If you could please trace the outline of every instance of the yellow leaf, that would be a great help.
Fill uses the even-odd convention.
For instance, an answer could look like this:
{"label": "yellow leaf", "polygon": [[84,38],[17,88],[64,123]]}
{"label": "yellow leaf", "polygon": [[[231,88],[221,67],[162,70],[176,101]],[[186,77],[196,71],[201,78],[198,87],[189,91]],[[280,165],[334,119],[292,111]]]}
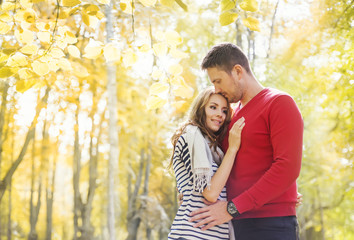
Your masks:
{"label": "yellow leaf", "polygon": [[32,1],[28,0],[20,0],[20,3],[23,8],[27,9],[31,9],[33,5]]}
{"label": "yellow leaf", "polygon": [[48,23],[39,21],[37,22],[36,23],[36,28],[41,31],[46,31],[50,30],[51,26],[50,23]]}
{"label": "yellow leaf", "polygon": [[157,95],[166,93],[169,89],[169,85],[165,83],[160,83],[159,82],[152,84],[150,87],[149,91],[149,95]]}
{"label": "yellow leaf", "polygon": [[156,2],[156,0],[138,0],[146,7],[154,6]]}
{"label": "yellow leaf", "polygon": [[254,12],[258,10],[258,4],[256,0],[243,0],[239,5],[241,9],[243,9],[245,11],[249,11]]}
{"label": "yellow leaf", "polygon": [[85,13],[83,13],[82,16],[83,22],[89,27],[95,28],[96,27],[99,20],[98,19],[96,16],[92,16]]}
{"label": "yellow leaf", "polygon": [[28,79],[30,80],[20,80],[16,82],[16,91],[19,92],[23,93],[24,92],[30,89],[30,88],[36,84],[36,80],[32,79]]}
{"label": "yellow leaf", "polygon": [[194,89],[189,86],[188,86],[184,81],[182,85],[175,86],[175,89],[174,87],[173,92],[175,96],[179,96],[183,98],[189,98],[193,97]]}
{"label": "yellow leaf", "polygon": [[90,39],[90,40],[89,44],[85,47],[84,52],[85,54],[83,56],[90,59],[95,59],[102,55],[103,51],[103,47],[101,42]]}
{"label": "yellow leaf", "polygon": [[0,78],[7,78],[11,76],[16,73],[15,70],[15,69],[8,67],[0,67]]}
{"label": "yellow leaf", "polygon": [[6,64],[7,66],[12,67],[17,67],[24,66],[28,64],[28,61],[26,60],[26,56],[21,53],[18,52],[16,53],[9,58]]}
{"label": "yellow leaf", "polygon": [[149,49],[151,49],[149,44],[144,44],[138,48],[140,52],[146,53],[147,52],[151,50]]}
{"label": "yellow leaf", "polygon": [[179,75],[180,76],[175,76],[172,78],[170,78],[170,84],[173,85],[180,85],[184,82],[184,78],[183,77]]}
{"label": "yellow leaf", "polygon": [[[55,40],[55,42],[57,46],[58,47],[63,50],[67,47],[68,43],[67,45],[67,42],[62,38],[60,39]],[[55,36],[58,37],[60,36]]]}
{"label": "yellow leaf", "polygon": [[123,56],[123,62],[126,67],[132,66],[138,59],[138,57],[135,53],[130,47],[128,50],[126,50]]}
{"label": "yellow leaf", "polygon": [[187,101],[183,100],[178,100],[180,101],[176,101],[172,103],[172,107],[177,108],[175,109],[179,112],[186,112],[182,110],[185,110],[185,108]]}
{"label": "yellow leaf", "polygon": [[68,31],[67,30],[64,34],[64,41],[69,44],[73,44],[77,42],[78,41],[76,37],[72,32]]}
{"label": "yellow leaf", "polygon": [[71,56],[76,58],[80,58],[81,56],[80,51],[77,47],[73,45],[69,45],[67,48],[68,51]]}
{"label": "yellow leaf", "polygon": [[85,13],[82,14],[82,19],[84,23],[88,26],[90,26],[90,22],[89,15]]}
{"label": "yellow leaf", "polygon": [[160,3],[165,6],[170,7],[172,7],[174,2],[176,1],[174,0],[160,0]]}
{"label": "yellow leaf", "polygon": [[37,18],[36,12],[31,8],[29,8],[24,12],[23,16],[23,20],[27,22],[28,23],[34,23]]}
{"label": "yellow leaf", "polygon": [[57,48],[52,48],[49,53],[50,56],[54,58],[61,58],[65,56],[65,55],[61,49]]}
{"label": "yellow leaf", "polygon": [[22,79],[27,79],[33,77],[33,72],[28,68],[20,68],[18,71],[19,77]]}
{"label": "yellow leaf", "polygon": [[33,44],[29,44],[27,45],[26,45],[20,49],[21,52],[25,54],[32,55],[36,54],[38,51],[39,47],[37,45]]}
{"label": "yellow leaf", "polygon": [[67,7],[72,7],[77,5],[81,3],[81,1],[79,0],[62,0],[62,6]]}
{"label": "yellow leaf", "polygon": [[104,50],[104,56],[107,62],[114,61],[119,61],[121,57],[121,52],[118,48],[114,43],[109,43],[105,45]]}
{"label": "yellow leaf", "polygon": [[79,12],[80,10],[81,12],[81,8],[77,7],[74,8],[73,8],[69,11],[68,15],[71,16]]}
{"label": "yellow leaf", "polygon": [[156,96],[149,96],[146,103],[147,108],[151,110],[151,109],[155,109],[159,108],[163,106],[167,103],[167,100],[161,98]]}
{"label": "yellow leaf", "polygon": [[33,32],[26,29],[22,30],[22,29],[18,30],[15,30],[15,36],[17,40],[23,44],[27,44],[32,43],[34,39]]}
{"label": "yellow leaf", "polygon": [[176,76],[180,75],[183,71],[183,67],[179,64],[173,64],[175,65],[171,65],[168,70],[172,75]]}
{"label": "yellow leaf", "polygon": [[11,16],[7,13],[2,13],[0,16],[0,20],[4,22],[10,22],[14,19],[11,18],[13,17]]}
{"label": "yellow leaf", "polygon": [[161,78],[163,75],[164,77],[164,75],[163,71],[162,71],[158,69],[154,69],[151,75],[153,79],[157,79],[156,80]]}
{"label": "yellow leaf", "polygon": [[99,10],[100,10],[98,6],[93,4],[85,4],[83,8],[86,13],[90,15],[96,15]]}
{"label": "yellow leaf", "polygon": [[[2,10],[5,11],[10,11],[15,10],[16,5],[14,3],[7,1],[5,2],[4,2],[0,5]],[[17,7],[19,7],[18,5]]]}
{"label": "yellow leaf", "polygon": [[58,65],[61,69],[69,71],[70,70],[72,70],[71,64],[69,60],[65,58],[62,58],[58,59]]}
{"label": "yellow leaf", "polygon": [[102,4],[109,4],[110,0],[98,0],[96,1]]}
{"label": "yellow leaf", "polygon": [[11,28],[11,26],[6,23],[5,23],[1,21],[0,22],[0,34],[6,34]]}
{"label": "yellow leaf", "polygon": [[96,17],[100,20],[106,16],[100,11],[98,11],[96,15]]}
{"label": "yellow leaf", "polygon": [[179,76],[171,79],[170,78],[170,82],[173,87],[173,92],[175,96],[179,96],[183,98],[190,98],[193,96],[194,90],[193,88],[187,85],[183,78],[184,77]]}
{"label": "yellow leaf", "polygon": [[177,48],[172,48],[171,50],[170,48],[170,53],[172,57],[179,59],[189,58],[187,57],[190,56],[186,53],[176,49]]}
{"label": "yellow leaf", "polygon": [[37,35],[38,38],[41,42],[46,43],[50,43],[51,41],[51,33],[47,32],[38,32]]}
{"label": "yellow leaf", "polygon": [[243,24],[251,30],[253,31],[257,31],[260,32],[260,25],[259,20],[253,17],[249,17],[242,20]]}
{"label": "yellow leaf", "polygon": [[61,9],[59,13],[59,19],[67,19],[69,17],[68,13],[69,12],[63,9]]}
{"label": "yellow leaf", "polygon": [[83,66],[79,63],[73,62],[72,65],[74,75],[78,77],[85,77],[89,76],[88,70]]}
{"label": "yellow leaf", "polygon": [[154,54],[158,57],[164,56],[168,53],[167,52],[168,47],[166,43],[162,42],[163,43],[157,43],[153,44],[153,46]]}
{"label": "yellow leaf", "polygon": [[182,44],[182,37],[175,31],[167,31],[165,34],[165,39],[167,43],[171,46],[175,46],[180,44],[181,42]]}
{"label": "yellow leaf", "polygon": [[9,55],[2,52],[0,52],[0,63],[4,62],[5,61],[9,58]]}
{"label": "yellow leaf", "polygon": [[53,58],[49,61],[47,61],[48,65],[50,71],[55,72],[58,70],[59,70],[59,63],[58,59],[55,59]]}
{"label": "yellow leaf", "polygon": [[120,3],[120,7],[123,12],[128,14],[132,14],[132,1],[130,0],[121,0]]}
{"label": "yellow leaf", "polygon": [[230,24],[236,21],[236,20],[238,16],[238,14],[230,11],[226,11],[222,13],[219,16],[219,24],[220,22],[221,26],[225,26]]}
{"label": "yellow leaf", "polygon": [[32,68],[35,73],[41,76],[45,75],[45,74],[49,73],[49,67],[47,63],[45,62],[41,62],[37,60],[35,60],[32,64]]}
{"label": "yellow leaf", "polygon": [[237,3],[233,0],[221,0],[220,6],[221,12],[227,11],[235,8],[236,4]]}

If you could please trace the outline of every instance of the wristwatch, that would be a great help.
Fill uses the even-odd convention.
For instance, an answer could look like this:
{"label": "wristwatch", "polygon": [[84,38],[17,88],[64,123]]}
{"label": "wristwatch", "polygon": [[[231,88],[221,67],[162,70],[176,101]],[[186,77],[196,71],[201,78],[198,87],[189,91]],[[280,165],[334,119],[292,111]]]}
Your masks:
{"label": "wristwatch", "polygon": [[227,204],[227,212],[234,218],[239,216],[240,214],[235,205],[232,201],[229,201]]}

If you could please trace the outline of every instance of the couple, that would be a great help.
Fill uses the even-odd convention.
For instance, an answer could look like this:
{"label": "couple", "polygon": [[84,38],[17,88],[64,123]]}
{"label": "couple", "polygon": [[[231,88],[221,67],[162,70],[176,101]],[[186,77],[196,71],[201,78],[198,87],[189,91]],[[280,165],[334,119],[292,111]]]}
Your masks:
{"label": "couple", "polygon": [[[172,137],[174,149],[171,162],[175,173],[178,191],[184,196],[172,225],[168,239],[206,239],[267,240],[298,240],[298,228],[295,207],[298,202],[296,179],[300,172],[302,152],[303,122],[300,112],[293,99],[287,94],[271,88],[264,88],[253,76],[247,57],[236,45],[225,43],[213,47],[202,61],[202,69],[206,71],[215,88],[208,88],[198,95],[192,106],[189,119]],[[239,103],[233,113],[229,103]]]}

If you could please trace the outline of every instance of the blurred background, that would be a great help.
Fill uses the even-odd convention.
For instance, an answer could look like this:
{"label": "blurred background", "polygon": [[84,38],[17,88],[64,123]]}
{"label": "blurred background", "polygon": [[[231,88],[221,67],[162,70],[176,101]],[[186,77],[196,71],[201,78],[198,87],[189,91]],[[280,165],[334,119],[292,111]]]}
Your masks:
{"label": "blurred background", "polygon": [[99,0],[1,0],[0,16],[0,240],[7,239],[93,239],[166,239],[177,208],[174,173],[168,167],[172,146],[169,138],[185,118],[192,99],[211,82],[199,66],[204,56],[213,45],[222,42],[231,42],[240,46],[249,57],[255,76],[264,86],[278,88],[292,95],[300,108],[305,122],[302,170],[298,180],[299,192],[303,194],[303,204],[297,209],[302,240],[354,239],[353,151],[354,49],[354,0],[198,0],[123,0],[119,1]]}

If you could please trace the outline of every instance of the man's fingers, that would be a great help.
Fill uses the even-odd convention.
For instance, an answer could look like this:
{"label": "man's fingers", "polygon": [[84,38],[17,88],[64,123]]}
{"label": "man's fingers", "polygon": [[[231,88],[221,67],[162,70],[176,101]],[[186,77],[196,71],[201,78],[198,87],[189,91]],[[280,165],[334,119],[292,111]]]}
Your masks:
{"label": "man's fingers", "polygon": [[215,221],[213,221],[211,222],[205,226],[200,230],[204,231],[207,230],[215,226],[216,225],[217,225]]}
{"label": "man's fingers", "polygon": [[196,221],[202,219],[204,219],[210,216],[209,215],[207,212],[202,212],[194,216],[192,214],[193,213],[192,211],[191,215],[192,216],[189,221],[191,222]]}
{"label": "man's fingers", "polygon": [[197,228],[201,226],[205,225],[213,221],[214,220],[210,217],[209,217],[207,218],[206,218],[199,222],[193,225],[193,227]]}
{"label": "man's fingers", "polygon": [[190,215],[190,216],[199,215],[197,214],[201,215],[200,214],[205,212],[209,210],[208,209],[204,207],[205,208],[200,208],[191,212]]}

